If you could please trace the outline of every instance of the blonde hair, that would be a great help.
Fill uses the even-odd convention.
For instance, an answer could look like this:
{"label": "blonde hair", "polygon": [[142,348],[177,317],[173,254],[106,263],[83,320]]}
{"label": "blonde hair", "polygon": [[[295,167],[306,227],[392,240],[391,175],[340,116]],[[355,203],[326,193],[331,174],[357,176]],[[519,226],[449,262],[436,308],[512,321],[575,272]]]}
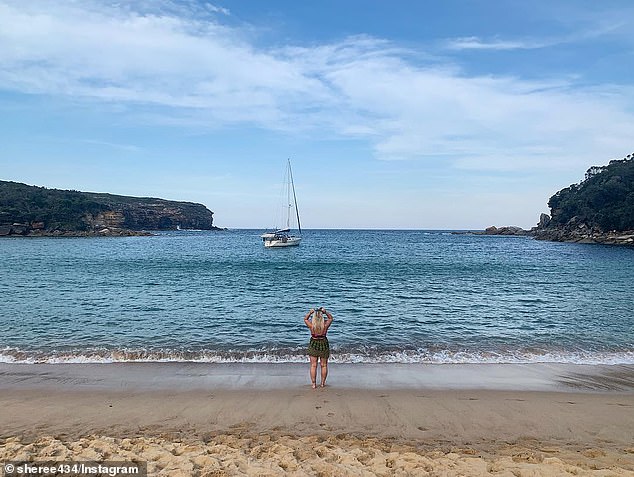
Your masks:
{"label": "blonde hair", "polygon": [[323,334],[325,327],[323,313],[319,310],[315,310],[312,319],[312,326],[311,330],[315,335],[319,335]]}

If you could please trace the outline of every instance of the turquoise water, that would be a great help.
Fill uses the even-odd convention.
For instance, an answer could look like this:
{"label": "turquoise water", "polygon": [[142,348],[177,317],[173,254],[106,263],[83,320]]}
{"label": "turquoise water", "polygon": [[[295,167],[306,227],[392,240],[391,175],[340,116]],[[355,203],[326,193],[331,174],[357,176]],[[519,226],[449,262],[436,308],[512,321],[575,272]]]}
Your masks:
{"label": "turquoise water", "polygon": [[531,362],[634,363],[634,248],[538,242],[529,238],[455,235],[446,232],[319,230],[305,231],[302,246],[285,249],[264,249],[257,230],[238,230],[223,232],[173,232],[150,237],[108,238],[10,238],[0,240],[0,294],[3,303],[0,318],[0,362],[64,362],[136,360],[303,362],[308,333],[301,318],[310,307],[326,306],[336,317],[329,334],[333,360],[344,362]]}

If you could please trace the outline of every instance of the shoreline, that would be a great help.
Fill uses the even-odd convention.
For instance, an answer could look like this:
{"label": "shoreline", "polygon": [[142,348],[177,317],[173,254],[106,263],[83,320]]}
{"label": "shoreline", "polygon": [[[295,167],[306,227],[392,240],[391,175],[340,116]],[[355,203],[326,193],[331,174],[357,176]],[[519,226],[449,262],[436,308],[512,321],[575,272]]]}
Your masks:
{"label": "shoreline", "polygon": [[[113,363],[62,363],[56,364],[0,363],[0,390],[25,389],[78,390],[126,389],[149,390],[208,390],[293,389],[300,388],[308,382],[308,363],[209,363],[187,362],[117,362]],[[574,392],[617,392],[634,393],[634,364],[599,365],[551,363],[495,364],[341,363],[330,362],[328,384],[333,387],[352,389],[409,389],[523,391]]]}
{"label": "shoreline", "polygon": [[326,388],[310,389],[307,364],[264,365],[187,363],[118,363],[114,364],[0,364],[0,460],[147,460],[150,475],[282,475],[289,472],[299,475],[421,475],[437,473],[444,475],[484,475],[491,472],[503,475],[631,475],[634,470],[634,366],[540,365],[332,365]]}
{"label": "shoreline", "polygon": [[[104,228],[97,230],[78,231],[64,230],[43,230],[45,231],[34,230],[17,233],[12,232],[12,229],[8,229],[4,226],[0,225],[0,237],[13,238],[84,238],[107,237],[150,237],[158,235],[165,232],[185,232],[199,229],[158,229],[138,230],[114,228]],[[229,229],[215,226],[209,229],[204,229],[204,231],[226,231]]]}
{"label": "shoreline", "polygon": [[[90,390],[127,389],[143,391],[152,390],[203,390],[298,389],[308,383],[308,363],[209,363],[187,362],[117,362],[113,363],[68,363],[52,364],[0,363],[0,390],[34,389],[57,390]],[[475,364],[329,363],[328,385],[339,388],[365,390],[403,389],[522,391],[565,392],[613,392],[634,393],[634,364],[598,365],[546,363],[511,364]]]}

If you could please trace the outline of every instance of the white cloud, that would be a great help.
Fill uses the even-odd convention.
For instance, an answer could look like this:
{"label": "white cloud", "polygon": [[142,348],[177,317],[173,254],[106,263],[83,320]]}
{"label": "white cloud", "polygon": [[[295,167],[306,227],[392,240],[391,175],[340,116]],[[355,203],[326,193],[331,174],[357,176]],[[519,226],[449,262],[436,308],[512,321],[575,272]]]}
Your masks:
{"label": "white cloud", "polygon": [[559,42],[553,41],[517,40],[499,40],[501,39],[485,40],[475,36],[470,37],[464,37],[448,40],[445,45],[446,48],[452,50],[505,50],[528,49],[537,49],[547,47]]}
{"label": "white cloud", "polygon": [[[460,168],[510,170],[586,167],[589,162],[630,152],[634,99],[632,89],[610,87],[584,89],[562,80],[529,81],[514,77],[464,75],[457,64],[428,61],[424,54],[397,47],[388,41],[364,36],[351,37],[337,43],[269,49],[260,48],[241,27],[230,27],[220,21],[230,12],[212,3],[161,1],[146,2],[0,2],[0,89],[125,105],[137,115],[178,125],[193,124],[212,127],[235,124],[255,125],[260,128],[365,139],[372,145],[376,158],[388,160],[445,160]],[[510,49],[540,47],[539,43],[463,38],[454,41],[454,47]]]}
{"label": "white cloud", "polygon": [[[454,38],[446,40],[443,45],[447,50],[491,50],[496,51],[541,49],[560,45],[581,42],[607,36],[629,36],[629,23],[614,18],[612,13],[608,12],[602,16],[596,16],[592,18],[592,22],[583,29],[575,29],[570,33],[556,37],[536,38],[502,39],[498,37],[487,39],[475,36]],[[625,15],[621,12],[622,16],[627,17],[628,11]]]}
{"label": "white cloud", "polygon": [[100,9],[96,6],[89,10],[72,3],[62,3],[48,9],[48,4],[31,3],[29,9],[0,5],[0,42],[11,47],[0,50],[0,61],[3,67],[0,80],[3,87],[29,93],[42,93],[181,108],[217,108],[216,113],[227,121],[248,119],[241,114],[244,108],[263,108],[274,112],[280,94],[289,96],[305,94],[307,88],[319,88],[320,84],[304,76],[291,63],[257,51],[239,37],[239,33],[210,20],[201,21],[188,18],[151,14],[143,15],[123,10]]}

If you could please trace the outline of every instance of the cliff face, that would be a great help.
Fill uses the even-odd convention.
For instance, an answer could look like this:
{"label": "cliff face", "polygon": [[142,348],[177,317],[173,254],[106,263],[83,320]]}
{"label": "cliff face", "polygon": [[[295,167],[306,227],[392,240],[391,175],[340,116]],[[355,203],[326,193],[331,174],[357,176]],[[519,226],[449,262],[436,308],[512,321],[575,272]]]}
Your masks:
{"label": "cliff face", "polygon": [[174,230],[178,228],[187,229],[211,230],[215,228],[213,224],[213,213],[201,204],[171,201],[152,198],[135,198],[105,194],[92,194],[87,195],[93,200],[103,205],[107,209],[94,214],[86,214],[83,219],[91,228],[106,227],[118,227],[133,230]]}
{"label": "cliff face", "polygon": [[138,235],[140,231],[187,229],[213,230],[213,212],[201,204],[163,200],[154,198],[142,198],[41,188],[13,182],[0,181],[0,235],[18,234],[23,235],[90,235],[95,234]]}
{"label": "cliff face", "polygon": [[535,238],[545,240],[592,243],[634,244],[634,153],[621,160],[613,160],[606,166],[593,166],[587,172],[584,180],[578,184],[574,184],[558,192],[549,199],[550,215],[542,214],[539,223],[532,231]]}

